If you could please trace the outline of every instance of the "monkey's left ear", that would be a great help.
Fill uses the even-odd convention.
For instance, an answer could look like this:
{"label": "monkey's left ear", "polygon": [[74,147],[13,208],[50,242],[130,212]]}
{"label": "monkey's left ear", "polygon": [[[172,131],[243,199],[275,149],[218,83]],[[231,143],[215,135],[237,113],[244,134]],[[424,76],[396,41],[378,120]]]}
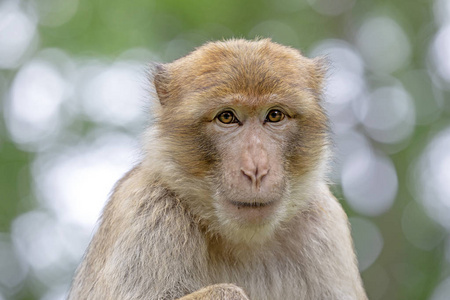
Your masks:
{"label": "monkey's left ear", "polygon": [[329,61],[327,57],[323,56],[319,57],[317,57],[313,59],[314,69],[314,85],[319,93],[322,89],[326,78],[329,64]]}
{"label": "monkey's left ear", "polygon": [[153,75],[153,81],[157,95],[159,99],[161,104],[164,105],[164,104],[169,97],[169,81],[170,81],[168,72],[164,64],[157,64],[154,66]]}

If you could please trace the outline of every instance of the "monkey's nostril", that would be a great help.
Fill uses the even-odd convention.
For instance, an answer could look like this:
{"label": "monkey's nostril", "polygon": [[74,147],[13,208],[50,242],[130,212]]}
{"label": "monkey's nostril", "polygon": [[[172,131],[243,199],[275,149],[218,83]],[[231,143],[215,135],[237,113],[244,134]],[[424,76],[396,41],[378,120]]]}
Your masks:
{"label": "monkey's nostril", "polygon": [[261,180],[268,174],[270,169],[266,168],[264,168],[260,170],[257,174],[257,178],[259,181],[263,181]]}
{"label": "monkey's nostril", "polygon": [[245,169],[241,169],[241,171],[244,177],[248,179],[252,184],[254,184],[256,180],[255,175],[253,172],[244,170]]}
{"label": "monkey's nostril", "polygon": [[256,168],[255,170],[250,171],[245,169],[241,169],[241,171],[244,177],[248,179],[253,187],[258,189],[260,186],[265,176],[268,174],[269,170],[268,168],[264,168],[260,169]]}

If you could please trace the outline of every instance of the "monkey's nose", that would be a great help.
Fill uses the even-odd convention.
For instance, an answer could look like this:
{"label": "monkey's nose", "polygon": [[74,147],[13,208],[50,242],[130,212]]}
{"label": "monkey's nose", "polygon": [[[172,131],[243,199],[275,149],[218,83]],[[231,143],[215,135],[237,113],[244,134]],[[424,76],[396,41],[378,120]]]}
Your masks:
{"label": "monkey's nose", "polygon": [[259,189],[261,185],[261,183],[264,177],[268,174],[269,170],[268,166],[262,165],[264,166],[256,166],[253,168],[241,168],[241,171],[244,177],[248,179],[251,182],[252,188]]}

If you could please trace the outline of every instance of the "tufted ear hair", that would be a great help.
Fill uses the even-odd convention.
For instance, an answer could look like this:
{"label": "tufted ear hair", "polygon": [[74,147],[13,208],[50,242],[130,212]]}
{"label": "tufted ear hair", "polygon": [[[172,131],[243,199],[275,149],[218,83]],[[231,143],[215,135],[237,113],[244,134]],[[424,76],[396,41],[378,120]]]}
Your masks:
{"label": "tufted ear hair", "polygon": [[318,80],[322,81],[325,79],[329,64],[329,59],[325,56],[321,56],[313,59],[313,61],[316,67],[317,76]]}
{"label": "tufted ear hair", "polygon": [[153,83],[155,87],[156,92],[161,105],[164,105],[169,97],[169,86],[170,80],[168,72],[166,66],[163,64],[155,64],[153,70],[152,69],[153,79]]}
{"label": "tufted ear hair", "polygon": [[312,60],[314,65],[313,76],[314,86],[317,92],[321,94],[327,75],[327,73],[329,65],[329,59],[325,56],[319,56],[321,57],[317,57]]}

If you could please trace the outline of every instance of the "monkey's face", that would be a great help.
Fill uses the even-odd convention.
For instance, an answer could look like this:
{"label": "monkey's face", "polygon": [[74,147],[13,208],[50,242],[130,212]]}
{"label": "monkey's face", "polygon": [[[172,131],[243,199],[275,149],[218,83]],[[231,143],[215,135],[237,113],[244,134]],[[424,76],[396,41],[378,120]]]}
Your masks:
{"label": "monkey's face", "polygon": [[172,179],[174,188],[183,193],[191,212],[207,222],[209,230],[216,232],[235,242],[263,241],[275,231],[279,224],[289,219],[299,211],[299,207],[307,205],[311,183],[318,179],[327,144],[327,119],[317,99],[319,87],[316,63],[301,56],[297,51],[264,41],[239,45],[235,48],[224,48],[208,45],[169,65],[155,79],[155,85],[162,104],[158,119],[161,137],[165,142],[170,165],[175,166],[171,171],[177,177]]}
{"label": "monkey's face", "polygon": [[325,118],[315,98],[304,92],[287,95],[276,94],[258,95],[233,94],[215,98],[209,95],[197,96],[196,101],[201,101],[201,105],[187,101],[171,109],[171,119],[162,119],[160,123],[165,127],[161,132],[161,138],[171,145],[167,153],[176,167],[174,182],[174,187],[184,193],[183,198],[190,198],[187,202],[191,211],[200,218],[207,221],[209,229],[224,236],[235,242],[262,242],[268,238],[282,222],[286,221],[299,212],[299,207],[307,205],[309,195],[306,195],[311,181],[317,180],[317,171],[323,158],[326,136]]}
{"label": "monkey's face", "polygon": [[233,95],[227,99],[209,115],[209,121],[206,125],[208,136],[212,137],[218,156],[219,171],[214,176],[214,205],[222,218],[243,225],[260,225],[271,221],[280,207],[282,199],[285,195],[288,182],[286,171],[286,159],[285,155],[290,133],[295,132],[295,124],[292,120],[293,113],[289,108],[275,102],[263,104],[247,104],[253,102],[245,96],[239,95]]}
{"label": "monkey's face", "polygon": [[[316,124],[310,120],[311,116],[302,115],[299,110],[308,115],[306,105],[297,106],[280,95],[274,94],[252,96],[235,94],[221,99],[220,104],[215,106],[205,120],[206,135],[210,137],[217,157],[215,171],[212,175],[213,206],[217,217],[222,227],[226,228],[227,236],[234,241],[263,241],[272,233],[281,222],[285,221],[298,211],[296,207],[308,204],[306,199],[295,199],[295,188],[308,188],[304,183],[311,177],[318,165],[323,145],[323,129],[316,128],[317,132],[313,132],[311,125]],[[311,99],[303,99],[303,101],[316,101]],[[308,97],[305,93],[300,97]]]}

